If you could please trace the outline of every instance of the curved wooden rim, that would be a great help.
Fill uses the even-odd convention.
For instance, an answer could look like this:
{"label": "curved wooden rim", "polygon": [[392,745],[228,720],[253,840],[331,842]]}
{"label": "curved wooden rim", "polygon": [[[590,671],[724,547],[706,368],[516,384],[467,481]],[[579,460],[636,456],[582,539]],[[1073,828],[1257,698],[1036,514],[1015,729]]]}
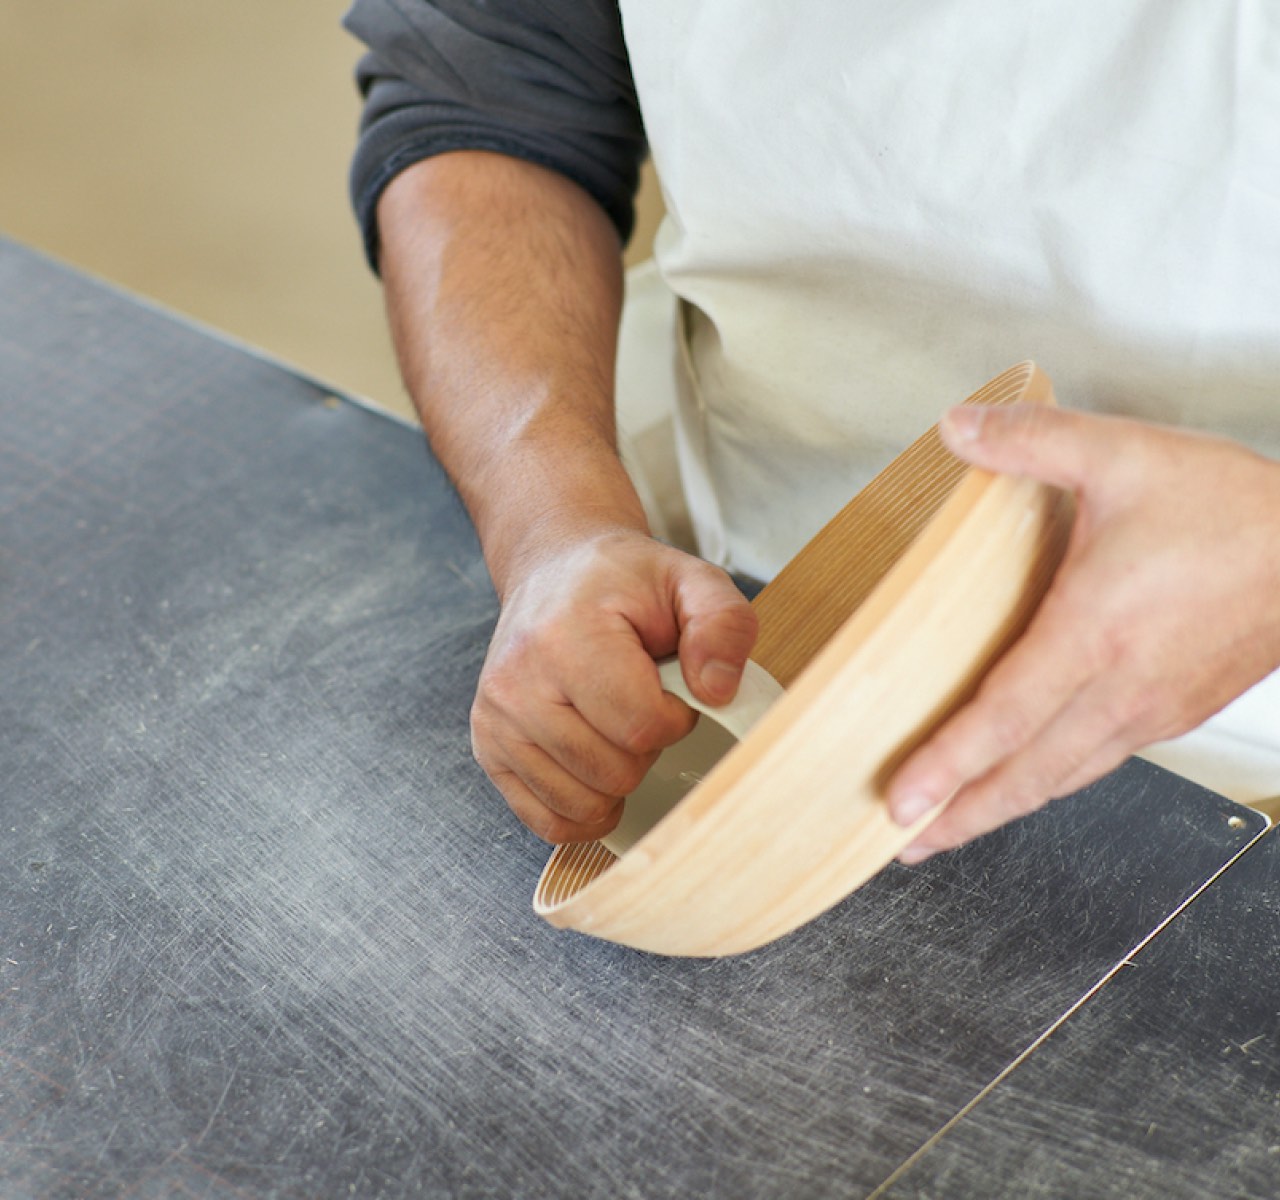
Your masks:
{"label": "curved wooden rim", "polygon": [[[619,860],[597,843],[558,847],[544,869],[534,899],[535,910],[553,923],[640,947],[675,954],[723,954],[748,949],[780,935],[837,902],[896,855],[929,819],[906,831],[890,822],[879,792],[889,770],[922,735],[958,704],[986,666],[1023,625],[1049,583],[1069,530],[1069,502],[1040,484],[970,469],[945,452],[934,428],[888,467],[809,543],[757,600],[763,630],[755,657],[789,689],[758,725],[672,813]],[[924,720],[904,731],[869,731],[868,744],[884,743],[845,778],[830,779],[831,764],[850,757],[823,713],[878,715],[873,690],[890,695],[883,672],[901,670],[908,679],[929,671],[927,658],[910,669],[912,622],[946,619],[980,598],[984,568],[972,556],[986,542],[997,574],[1004,545],[1015,545],[1022,564],[1009,578],[1003,610],[982,617],[951,677],[925,681]],[[1020,399],[1053,403],[1048,379],[1029,361],[1008,370],[971,396],[967,403],[1004,403]],[[744,900],[741,877],[756,872],[781,894],[772,906]],[[892,517],[892,553],[883,553],[886,509]],[[860,735],[852,718],[842,741]]]}

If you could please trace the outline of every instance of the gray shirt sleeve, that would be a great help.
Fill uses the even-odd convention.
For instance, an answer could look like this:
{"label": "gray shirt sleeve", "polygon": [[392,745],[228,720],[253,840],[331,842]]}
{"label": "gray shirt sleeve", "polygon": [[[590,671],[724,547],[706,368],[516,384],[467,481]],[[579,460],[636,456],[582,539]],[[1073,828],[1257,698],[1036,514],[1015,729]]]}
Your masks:
{"label": "gray shirt sleeve", "polygon": [[625,241],[632,229],[634,195],[646,144],[615,0],[355,0],[343,23],[370,48],[356,70],[365,105],[350,176],[351,195],[370,262],[377,269],[376,205],[383,189],[399,171],[424,158],[450,150],[480,149],[498,152],[554,169],[578,183],[601,204]]}

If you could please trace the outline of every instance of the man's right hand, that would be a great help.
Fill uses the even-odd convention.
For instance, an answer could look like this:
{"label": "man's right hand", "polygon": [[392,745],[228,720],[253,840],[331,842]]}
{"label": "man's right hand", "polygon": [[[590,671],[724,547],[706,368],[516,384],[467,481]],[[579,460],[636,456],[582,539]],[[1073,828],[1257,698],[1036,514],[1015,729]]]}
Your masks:
{"label": "man's right hand", "polygon": [[537,834],[553,842],[593,839],[613,828],[621,814],[620,799],[634,788],[660,750],[687,732],[695,719],[686,705],[661,691],[654,660],[678,652],[690,689],[705,703],[730,701],[756,634],[755,613],[722,571],[651,539],[641,503],[618,456],[614,428],[614,361],[622,292],[621,249],[616,229],[599,204],[575,183],[533,164],[484,152],[460,151],[431,157],[404,170],[388,185],[378,205],[381,263],[397,354],[435,454],[452,478],[475,524],[502,608],[472,712],[474,753],[519,817]]}
{"label": "man's right hand", "polygon": [[637,785],[661,750],[686,734],[695,722],[693,710],[661,688],[654,660],[678,653],[686,681],[698,699],[716,705],[732,699],[758,630],[754,610],[723,571],[631,529],[617,529],[574,542],[543,555],[504,596],[503,608],[481,676],[471,716],[474,754],[518,817],[534,832],[551,843],[592,840],[607,834],[620,820],[623,798]]}

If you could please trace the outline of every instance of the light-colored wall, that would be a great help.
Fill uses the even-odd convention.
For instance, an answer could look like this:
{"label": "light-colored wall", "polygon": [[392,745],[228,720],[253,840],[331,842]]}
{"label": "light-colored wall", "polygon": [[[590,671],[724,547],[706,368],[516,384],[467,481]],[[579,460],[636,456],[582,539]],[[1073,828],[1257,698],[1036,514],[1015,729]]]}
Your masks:
{"label": "light-colored wall", "polygon": [[[346,169],[359,113],[351,75],[360,47],[339,28],[346,0],[220,0],[215,4],[177,4],[160,0],[0,0],[0,231],[245,340],[340,387],[408,413],[385,331],[379,288],[364,266],[346,195]],[[651,173],[642,202],[642,227],[627,257],[644,255],[660,205]]]}

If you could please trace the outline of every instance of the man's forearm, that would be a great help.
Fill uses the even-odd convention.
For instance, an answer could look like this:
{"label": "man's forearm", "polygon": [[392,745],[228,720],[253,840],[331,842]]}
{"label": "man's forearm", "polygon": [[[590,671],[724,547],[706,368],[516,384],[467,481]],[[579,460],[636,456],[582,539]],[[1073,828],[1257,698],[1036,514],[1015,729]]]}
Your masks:
{"label": "man's forearm", "polygon": [[531,567],[550,544],[612,528],[647,529],[643,511],[616,454],[613,411],[614,365],[622,287],[620,246],[613,226],[591,196],[557,174],[517,160],[481,152],[458,152],[431,158],[404,171],[387,188],[378,207],[381,261],[391,325],[401,368],[437,457],[450,473],[475,523],[500,596]]}

